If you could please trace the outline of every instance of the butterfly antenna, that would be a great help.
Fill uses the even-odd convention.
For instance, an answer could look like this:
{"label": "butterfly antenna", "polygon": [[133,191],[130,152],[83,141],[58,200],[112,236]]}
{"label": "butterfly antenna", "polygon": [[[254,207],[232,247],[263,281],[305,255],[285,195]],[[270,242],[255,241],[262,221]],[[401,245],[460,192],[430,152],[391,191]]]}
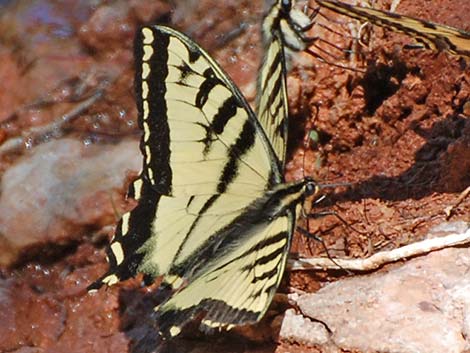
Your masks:
{"label": "butterfly antenna", "polygon": [[345,186],[351,186],[354,184],[350,182],[340,182],[338,183],[330,183],[326,184],[318,183],[317,185],[320,189],[324,189],[340,187]]}

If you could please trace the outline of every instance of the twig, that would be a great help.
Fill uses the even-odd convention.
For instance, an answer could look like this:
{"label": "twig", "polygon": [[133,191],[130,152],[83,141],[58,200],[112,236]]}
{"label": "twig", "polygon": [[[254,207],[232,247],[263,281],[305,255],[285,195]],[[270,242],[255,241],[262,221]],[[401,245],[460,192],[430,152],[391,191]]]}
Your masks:
{"label": "twig", "polygon": [[395,12],[396,10],[396,9],[400,3],[401,0],[393,0],[389,11],[391,12]]}
{"label": "twig", "polygon": [[444,207],[444,212],[446,215],[446,219],[449,219],[452,215],[453,212],[455,208],[459,206],[462,202],[470,193],[470,186],[469,186],[461,193],[454,204],[445,208]]}
{"label": "twig", "polygon": [[12,138],[8,140],[0,146],[0,155],[3,154],[19,150],[23,148],[28,147],[37,143],[42,140],[52,137],[56,138],[62,136],[64,133],[63,127],[79,116],[103,96],[104,89],[98,89],[93,95],[83,101],[68,112],[53,121],[45,126],[33,127],[22,133],[22,136]]}
{"label": "twig", "polygon": [[429,252],[446,248],[470,243],[470,228],[464,233],[458,234],[454,234],[447,236],[428,239],[408,245],[389,251],[385,251],[377,253],[365,259],[335,259],[335,265],[329,258],[302,258],[289,260],[289,266],[290,270],[336,270],[345,269],[353,271],[369,271],[377,269],[385,264],[394,262],[414,256],[421,255]]}

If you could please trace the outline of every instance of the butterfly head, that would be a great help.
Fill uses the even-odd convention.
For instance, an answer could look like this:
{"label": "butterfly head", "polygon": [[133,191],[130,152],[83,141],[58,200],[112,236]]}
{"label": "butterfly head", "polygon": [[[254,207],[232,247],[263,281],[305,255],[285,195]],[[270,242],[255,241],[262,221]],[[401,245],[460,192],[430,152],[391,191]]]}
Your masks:
{"label": "butterfly head", "polygon": [[320,185],[311,178],[310,177],[306,177],[304,180],[304,193],[305,197],[306,197],[318,194],[319,193],[321,188]]}
{"label": "butterfly head", "polygon": [[288,15],[290,13],[292,6],[292,1],[290,0],[281,0],[281,11],[286,15]]}

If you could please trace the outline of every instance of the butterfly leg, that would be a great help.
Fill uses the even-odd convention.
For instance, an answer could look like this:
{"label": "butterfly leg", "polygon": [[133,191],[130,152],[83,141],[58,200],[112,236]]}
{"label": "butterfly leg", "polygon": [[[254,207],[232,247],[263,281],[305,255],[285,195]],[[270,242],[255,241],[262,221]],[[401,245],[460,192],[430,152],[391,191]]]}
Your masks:
{"label": "butterfly leg", "polygon": [[[307,238],[313,239],[320,242],[329,260],[349,274],[353,274],[349,270],[345,269],[341,266],[332,258],[330,254],[327,246],[322,237],[316,234],[312,233],[307,229],[302,228],[297,226],[296,230],[301,234]],[[308,219],[318,219],[322,218],[326,216],[332,215],[339,219],[345,226],[360,234],[365,234],[359,231],[351,226],[345,219],[340,216],[337,212],[329,210],[330,211],[324,211],[312,213],[304,216]]]}
{"label": "butterfly leg", "polygon": [[[315,20],[318,15],[324,17],[330,22],[332,22],[330,19],[320,12],[321,7],[317,7],[315,8],[305,4],[304,9],[304,14],[309,10],[313,11],[309,14],[310,23],[302,27],[297,26],[297,32],[303,42],[309,46],[313,46],[317,50],[333,58],[333,61],[341,60],[327,50],[325,50],[315,43],[318,42],[322,42],[326,44],[343,53],[347,53],[351,51],[340,47],[332,43],[317,36],[309,36],[305,33],[310,30],[315,24],[333,33],[338,35],[343,36],[343,34],[339,33]],[[316,52],[309,48],[308,47],[305,51],[310,55],[324,63],[340,68],[363,73],[366,71],[342,65],[336,63],[326,59],[320,54]]]}
{"label": "butterfly leg", "polygon": [[340,268],[347,272],[350,272],[346,269],[345,269],[340,265],[332,258],[326,245],[322,237],[310,232],[306,229],[300,228],[302,227],[297,227],[297,231],[298,231],[304,236],[307,238],[313,239],[321,243],[324,250],[329,260]]}

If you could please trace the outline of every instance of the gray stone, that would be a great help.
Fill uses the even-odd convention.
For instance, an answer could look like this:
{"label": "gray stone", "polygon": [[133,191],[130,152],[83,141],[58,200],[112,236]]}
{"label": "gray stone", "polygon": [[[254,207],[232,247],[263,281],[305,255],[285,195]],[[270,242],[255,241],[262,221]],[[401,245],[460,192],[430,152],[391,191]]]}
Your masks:
{"label": "gray stone", "polygon": [[71,139],[63,139],[49,142],[39,146],[4,173],[1,181],[0,210],[0,265],[8,265],[16,261],[20,253],[24,250],[45,243],[63,244],[82,234],[87,227],[99,227],[116,222],[112,205],[121,199],[121,191],[127,171],[138,171],[142,164],[137,141],[129,140],[113,145],[85,145],[79,141]]}

